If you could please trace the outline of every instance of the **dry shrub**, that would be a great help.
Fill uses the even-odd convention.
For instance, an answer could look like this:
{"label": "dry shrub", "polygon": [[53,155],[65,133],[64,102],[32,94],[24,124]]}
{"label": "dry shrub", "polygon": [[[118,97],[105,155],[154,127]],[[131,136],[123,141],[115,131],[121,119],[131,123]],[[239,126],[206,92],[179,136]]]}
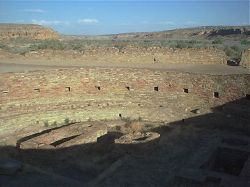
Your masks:
{"label": "dry shrub", "polygon": [[141,122],[137,121],[132,121],[134,122],[131,122],[129,126],[132,132],[138,132],[142,131],[142,126]]}

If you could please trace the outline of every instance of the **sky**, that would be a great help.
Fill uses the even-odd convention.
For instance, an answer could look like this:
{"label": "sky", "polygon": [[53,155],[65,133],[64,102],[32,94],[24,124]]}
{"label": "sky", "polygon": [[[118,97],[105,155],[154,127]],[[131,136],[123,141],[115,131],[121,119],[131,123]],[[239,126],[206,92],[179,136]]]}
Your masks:
{"label": "sky", "polygon": [[63,1],[57,0],[52,1],[46,0],[31,0],[27,1],[15,0],[10,0],[6,1],[0,0],[0,23],[30,23],[43,25],[54,29],[62,34],[81,35],[96,35],[135,32],[146,32],[168,30],[177,28],[181,28],[201,26],[226,25],[249,25],[249,0],[226,0],[222,1],[210,0],[198,0],[194,1],[186,0],[181,1],[167,0],[155,1],[151,0],[123,1],[119,0],[115,1],[107,1],[103,0],[95,1],[86,1],[82,0],[74,1],[67,0]]}

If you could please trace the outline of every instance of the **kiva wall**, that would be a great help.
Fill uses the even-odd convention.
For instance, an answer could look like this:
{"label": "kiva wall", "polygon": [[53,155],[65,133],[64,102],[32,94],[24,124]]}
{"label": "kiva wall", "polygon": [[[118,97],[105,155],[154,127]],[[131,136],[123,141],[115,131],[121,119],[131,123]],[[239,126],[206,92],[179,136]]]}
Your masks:
{"label": "kiva wall", "polygon": [[141,117],[146,120],[157,121],[173,121],[189,117],[191,109],[202,108],[207,108],[220,105],[238,99],[243,98],[250,94],[250,75],[205,75],[159,71],[159,70],[134,69],[116,68],[118,69],[95,68],[76,68],[74,69],[67,69],[44,71],[39,71],[27,73],[7,73],[1,74],[0,82],[1,86],[0,99],[0,126],[1,132],[10,131],[14,128],[23,128],[28,125],[42,125],[45,120],[60,122],[63,122],[65,118],[69,118],[73,120],[82,121],[90,119],[116,119],[120,117],[127,117],[136,118]]}
{"label": "kiva wall", "polygon": [[188,73],[167,72],[155,70],[120,68],[72,68],[70,69],[66,69],[43,71],[38,71],[27,73],[7,73],[1,74],[0,85],[1,83],[1,101],[37,98],[46,97],[55,97],[61,95],[73,95],[86,94],[97,95],[109,93],[120,93],[122,94],[129,90],[135,92],[145,94],[153,92],[158,87],[158,92],[172,92],[170,91],[183,92],[184,87],[185,88],[189,89],[189,93],[195,94],[198,97],[204,98],[205,100],[210,101],[214,91],[220,92],[220,102],[226,102],[234,100],[244,96],[244,94],[249,93],[250,75],[204,75]]}

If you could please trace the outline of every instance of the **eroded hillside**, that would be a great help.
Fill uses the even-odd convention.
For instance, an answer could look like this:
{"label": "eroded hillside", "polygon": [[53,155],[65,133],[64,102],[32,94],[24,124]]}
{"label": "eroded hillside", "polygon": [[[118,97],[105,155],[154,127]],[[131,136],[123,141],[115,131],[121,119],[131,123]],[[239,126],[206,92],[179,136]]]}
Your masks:
{"label": "eroded hillside", "polygon": [[[180,29],[168,30],[157,32],[145,32],[123,33],[110,35],[94,36],[81,36],[81,38],[90,39],[144,39],[142,40],[149,39],[191,39],[189,38],[198,39],[206,39],[218,37],[239,38],[248,38],[250,35],[250,27],[248,26],[206,26],[202,27],[186,28]],[[79,38],[79,36],[70,36],[74,38]]]}
{"label": "eroded hillside", "polygon": [[37,40],[54,39],[58,39],[59,37],[58,33],[49,28],[46,28],[42,26],[33,24],[0,24],[0,38],[1,40],[5,39],[22,38],[33,39]]}

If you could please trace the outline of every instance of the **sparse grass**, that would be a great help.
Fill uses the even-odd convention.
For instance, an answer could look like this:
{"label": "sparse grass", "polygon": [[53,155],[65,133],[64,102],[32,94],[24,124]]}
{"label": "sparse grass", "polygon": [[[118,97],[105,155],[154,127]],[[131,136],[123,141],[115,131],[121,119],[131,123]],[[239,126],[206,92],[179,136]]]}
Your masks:
{"label": "sparse grass", "polygon": [[66,47],[63,42],[62,42],[55,40],[45,40],[41,42],[41,43],[33,45],[34,46],[30,46],[31,49],[35,48],[40,49],[47,49],[58,50],[62,50],[66,49]]}
{"label": "sparse grass", "polygon": [[118,43],[113,46],[119,50],[119,52],[123,52],[122,51],[127,45],[123,43]]}
{"label": "sparse grass", "polygon": [[139,116],[137,119],[132,119],[129,117],[122,117],[121,120],[127,123],[130,123],[138,121],[139,122],[143,121],[143,118]]}
{"label": "sparse grass", "polygon": [[224,50],[226,54],[230,59],[239,60],[240,60],[242,52],[242,51],[245,49],[239,46],[226,46],[225,45]]}
{"label": "sparse grass", "polygon": [[57,125],[57,121],[54,121],[52,125],[54,127],[58,126]]}
{"label": "sparse grass", "polygon": [[212,41],[212,44],[223,44],[223,40],[220,38],[216,38],[216,39]]}
{"label": "sparse grass", "polygon": [[4,44],[5,43],[0,43],[0,49],[9,50],[9,49],[8,45]]}
{"label": "sparse grass", "polygon": [[185,48],[204,48],[209,47],[208,42],[206,41],[202,41],[191,39],[193,40],[176,40],[172,41],[169,43],[169,47],[174,48],[184,49]]}
{"label": "sparse grass", "polygon": [[142,124],[143,119],[140,117],[139,117],[136,119],[132,119],[129,117],[125,117],[127,118],[122,117],[121,120],[127,123],[125,123],[125,128],[130,132],[134,133],[137,132],[142,131],[143,127],[143,122]]}
{"label": "sparse grass", "polygon": [[116,131],[121,131],[121,126],[117,126],[115,127]]}
{"label": "sparse grass", "polygon": [[127,123],[131,123],[132,121],[130,117],[122,117],[121,120]]}
{"label": "sparse grass", "polygon": [[187,48],[187,46],[186,42],[181,41],[177,41],[177,43],[175,47],[178,48],[182,49],[183,48]]}
{"label": "sparse grass", "polygon": [[134,121],[127,122],[124,126],[128,134],[129,133],[141,132],[143,128],[143,124],[137,120],[132,120]]}
{"label": "sparse grass", "polygon": [[143,120],[142,117],[139,116],[138,119],[139,122]]}
{"label": "sparse grass", "polygon": [[[196,39],[188,40],[161,40],[163,39],[155,40],[74,40],[60,41],[56,40],[30,41],[19,41],[18,39],[16,40],[11,41],[11,44],[17,46],[13,48],[23,48],[21,49],[27,52],[39,50],[40,49],[63,50],[72,50],[83,51],[87,49],[87,48],[100,46],[103,47],[113,47],[118,48],[120,52],[125,48],[129,46],[148,48],[149,47],[161,47],[184,48],[198,48],[203,47],[201,46],[207,47],[209,46],[209,42],[205,40],[194,40]],[[0,44],[0,48],[5,48],[10,50],[9,46],[5,44]],[[12,52],[19,53],[19,51],[15,51],[12,47]]]}
{"label": "sparse grass", "polygon": [[246,40],[242,40],[241,43],[241,45],[250,45],[250,41],[249,41],[245,39]]}
{"label": "sparse grass", "polygon": [[49,125],[49,124],[48,120],[45,120],[44,123],[44,127],[48,127]]}
{"label": "sparse grass", "polygon": [[36,51],[41,49],[60,50],[70,50],[79,51],[83,53],[88,49],[94,47],[113,47],[117,48],[121,53],[125,47],[131,46],[147,48],[152,47],[160,47],[184,49],[187,48],[207,48],[211,47],[223,49],[226,53],[229,59],[239,59],[242,51],[250,47],[250,41],[243,39],[229,40],[223,37],[218,37],[214,39],[189,39],[191,40],[183,39],[178,40],[172,39],[156,39],[152,40],[144,39],[146,40],[134,39],[128,39],[120,40],[122,39],[108,40],[82,40],[84,39],[76,40],[77,39],[59,41],[59,40],[32,40],[18,38],[10,40],[9,42],[0,42],[0,48],[15,54],[19,54],[24,55],[29,52]]}
{"label": "sparse grass", "polygon": [[69,124],[69,118],[65,118],[64,122],[66,126],[67,125]]}
{"label": "sparse grass", "polygon": [[143,127],[141,123],[138,121],[135,121],[131,122],[129,126],[131,130],[133,133],[142,131],[142,127]]}

